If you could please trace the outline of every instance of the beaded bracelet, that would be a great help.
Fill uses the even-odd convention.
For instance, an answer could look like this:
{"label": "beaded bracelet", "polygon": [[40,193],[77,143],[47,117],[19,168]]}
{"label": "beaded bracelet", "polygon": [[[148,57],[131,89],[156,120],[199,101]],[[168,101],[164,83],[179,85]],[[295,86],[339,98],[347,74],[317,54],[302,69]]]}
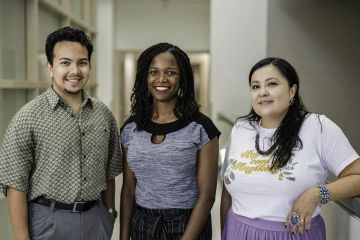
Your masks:
{"label": "beaded bracelet", "polygon": [[322,204],[327,204],[329,201],[330,192],[329,191],[326,187],[325,185],[319,184],[317,186],[320,190],[319,189],[319,194],[322,200],[321,201]]}

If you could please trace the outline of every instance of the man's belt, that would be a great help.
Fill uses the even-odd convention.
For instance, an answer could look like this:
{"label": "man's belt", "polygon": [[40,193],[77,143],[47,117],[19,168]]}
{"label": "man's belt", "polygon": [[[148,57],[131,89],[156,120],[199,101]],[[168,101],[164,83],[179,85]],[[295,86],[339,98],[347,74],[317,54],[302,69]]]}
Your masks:
{"label": "man's belt", "polygon": [[[71,210],[74,212],[79,212],[86,211],[93,207],[94,205],[98,203],[99,200],[93,200],[95,201],[80,202],[76,202],[71,204],[67,204],[55,201],[55,203],[54,208],[59,209]],[[48,206],[50,207],[53,200],[51,200],[44,198],[41,197],[31,201],[43,205]]]}

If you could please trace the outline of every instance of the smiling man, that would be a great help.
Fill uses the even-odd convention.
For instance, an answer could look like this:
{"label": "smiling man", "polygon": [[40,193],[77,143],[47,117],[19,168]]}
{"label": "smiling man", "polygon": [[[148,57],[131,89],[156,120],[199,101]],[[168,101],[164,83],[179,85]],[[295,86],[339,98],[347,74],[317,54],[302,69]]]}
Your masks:
{"label": "smiling man", "polygon": [[89,79],[91,66],[90,62],[93,49],[92,43],[83,31],[69,27],[65,27],[48,35],[45,47],[48,62],[46,67],[52,79],[52,86],[45,92],[26,105],[15,115],[6,132],[0,154],[0,192],[8,197],[9,211],[14,232],[16,239],[75,239],[111,239],[116,212],[114,207],[115,177],[122,172],[121,154],[117,126],[114,116],[104,104],[90,97],[83,89]]}

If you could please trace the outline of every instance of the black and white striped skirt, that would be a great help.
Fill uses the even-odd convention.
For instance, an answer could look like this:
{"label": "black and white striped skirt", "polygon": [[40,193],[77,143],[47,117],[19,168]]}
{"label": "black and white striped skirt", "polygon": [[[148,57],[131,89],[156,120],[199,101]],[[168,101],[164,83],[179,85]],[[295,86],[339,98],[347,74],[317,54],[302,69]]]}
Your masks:
{"label": "black and white striped skirt", "polygon": [[[132,217],[131,230],[131,240],[180,240],[185,231],[191,215],[192,209],[150,209],[142,207],[136,204]],[[210,214],[204,226],[202,231],[197,239],[200,240],[212,240],[212,233],[211,218]]]}

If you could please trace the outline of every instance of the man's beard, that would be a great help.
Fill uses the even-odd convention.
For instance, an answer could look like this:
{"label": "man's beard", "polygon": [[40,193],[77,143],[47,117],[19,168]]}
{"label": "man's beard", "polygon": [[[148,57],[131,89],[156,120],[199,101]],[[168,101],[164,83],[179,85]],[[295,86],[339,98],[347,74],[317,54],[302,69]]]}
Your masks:
{"label": "man's beard", "polygon": [[70,94],[74,94],[75,95],[82,91],[82,89],[78,90],[80,91],[75,92],[71,92],[64,88],[64,91]]}

